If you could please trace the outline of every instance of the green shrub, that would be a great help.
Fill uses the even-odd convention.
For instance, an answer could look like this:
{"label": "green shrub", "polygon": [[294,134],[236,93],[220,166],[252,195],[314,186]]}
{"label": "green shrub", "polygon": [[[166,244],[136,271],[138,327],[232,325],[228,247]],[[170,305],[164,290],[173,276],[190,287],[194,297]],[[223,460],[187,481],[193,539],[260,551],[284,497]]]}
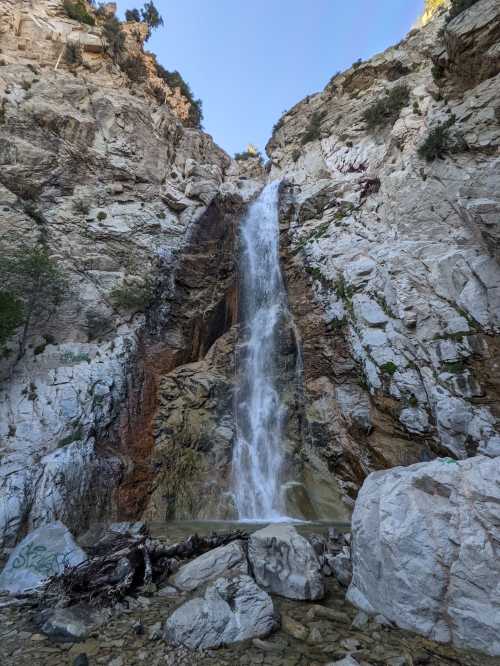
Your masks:
{"label": "green shrub", "polygon": [[190,103],[190,107],[189,116],[185,124],[190,127],[201,129],[203,117],[202,106],[202,101],[199,99],[195,99],[188,83],[184,81],[181,75],[177,70],[171,71],[166,70],[162,65],[156,62],[155,64],[157,76],[163,80],[167,85],[171,89],[179,88],[181,93]]}
{"label": "green shrub", "polygon": [[402,109],[407,106],[410,98],[410,91],[407,85],[402,84],[394,87],[386,91],[385,95],[364,111],[363,118],[366,124],[369,129],[391,125],[396,121],[399,116]]}
{"label": "green shrub", "polygon": [[380,369],[384,375],[385,374],[392,376],[395,374],[398,369],[396,365],[396,364],[391,361],[381,364]]}
{"label": "green shrub", "polygon": [[325,116],[326,112],[315,111],[311,116],[306,130],[301,139],[301,144],[304,145],[313,141],[317,140],[321,138],[321,122]]}
{"label": "green shrub", "polygon": [[14,326],[22,325],[18,356],[16,362],[22,357],[26,349],[26,342],[33,326],[39,325],[49,319],[61,303],[67,290],[67,281],[62,271],[50,257],[47,248],[41,244],[31,249],[22,249],[10,255],[0,251],[0,281],[9,297],[4,303],[7,313],[11,313],[7,319],[7,331]]}
{"label": "green shrub", "polygon": [[67,65],[77,65],[81,64],[83,60],[82,53],[82,49],[80,44],[76,42],[68,42],[65,47],[64,54],[64,59]]}
{"label": "green shrub", "polygon": [[448,21],[454,18],[467,9],[474,5],[479,0],[451,0],[451,4],[448,16]]}
{"label": "green shrub", "polygon": [[104,211],[99,211],[97,215],[97,219],[98,221],[102,221],[106,219],[107,217],[107,213]]}
{"label": "green shrub", "polygon": [[147,68],[144,62],[140,56],[130,56],[119,64],[120,66],[127,75],[130,80],[134,82],[142,82],[146,80],[148,72]]}
{"label": "green shrub", "polygon": [[152,0],[146,2],[141,10],[141,15],[143,22],[147,24],[149,28],[154,29],[164,24],[163,20]]}
{"label": "green shrub", "polygon": [[435,62],[432,67],[431,69],[431,73],[434,81],[438,83],[439,82],[443,79],[445,74],[445,70],[444,66],[440,63],[439,62]]}
{"label": "green shrub", "polygon": [[359,59],[352,64],[352,68],[354,69],[358,69],[361,65],[363,61],[362,60],[360,57]]}
{"label": "green shrub", "polygon": [[448,151],[449,137],[449,129],[447,123],[439,123],[437,126],[430,130],[429,134],[423,143],[418,147],[418,156],[429,162],[438,158],[442,159]]}
{"label": "green shrub", "polygon": [[427,137],[418,149],[418,153],[419,157],[429,162],[438,158],[443,159],[445,155],[449,153],[466,151],[468,147],[465,141],[461,135],[456,133],[453,137],[450,132],[450,127],[455,123],[456,119],[452,114],[449,119],[443,123],[438,123],[435,127],[431,129]]}
{"label": "green shrub", "polygon": [[151,302],[153,295],[153,285],[150,280],[146,280],[144,284],[139,284],[135,283],[130,285],[123,283],[113,288],[110,294],[110,298],[115,307],[119,309],[141,311],[145,310]]}
{"label": "green shrub", "polygon": [[88,11],[84,0],[63,0],[63,7],[68,17],[81,23],[93,26],[95,25],[95,19]]}
{"label": "green shrub", "polygon": [[127,22],[140,22],[141,18],[139,10],[134,8],[134,9],[130,10],[126,10],[125,14],[125,18]]}
{"label": "green shrub", "polygon": [[23,322],[23,307],[21,302],[14,296],[11,293],[0,291],[0,349],[3,348],[7,340],[12,336],[15,331]]}
{"label": "green shrub", "polygon": [[108,52],[115,61],[119,60],[123,52],[126,37],[125,33],[121,30],[121,24],[116,16],[108,16],[103,24],[103,35],[107,43],[107,48]]}
{"label": "green shrub", "polygon": [[143,22],[147,24],[148,28],[148,33],[145,41],[147,41],[151,35],[151,30],[155,29],[164,24],[163,19],[154,4],[151,0],[146,2],[140,12],[138,9],[126,10],[125,15],[126,22]]}

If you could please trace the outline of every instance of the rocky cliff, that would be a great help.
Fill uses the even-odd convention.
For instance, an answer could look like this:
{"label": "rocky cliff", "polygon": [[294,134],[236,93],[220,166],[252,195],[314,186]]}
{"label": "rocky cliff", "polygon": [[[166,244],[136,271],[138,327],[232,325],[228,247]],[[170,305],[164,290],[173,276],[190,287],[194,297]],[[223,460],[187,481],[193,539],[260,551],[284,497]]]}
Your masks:
{"label": "rocky cliff", "polygon": [[[31,326],[24,354],[18,355],[20,332],[9,340],[1,363],[0,476],[2,542],[10,546],[26,530],[58,517],[76,531],[104,515],[151,518],[228,517],[235,513],[227,496],[234,431],[233,400],[238,332],[237,223],[265,178],[257,160],[233,161],[196,126],[196,111],[187,91],[143,49],[148,29],[141,23],[121,24],[123,47],[118,58],[111,46],[107,23],[113,19],[113,5],[97,11],[86,5],[93,26],[68,17],[58,0],[2,4],[0,155],[2,254],[42,245],[67,278],[66,294],[53,316]],[[481,0],[449,22],[441,3],[429,3],[423,27],[411,31],[400,44],[333,77],[323,91],[300,102],[280,120],[267,147],[270,177],[282,179],[280,203],[282,262],[295,326],[282,335],[282,375],[289,385],[286,448],[292,484],[285,489],[295,515],[348,519],[362,481],[372,471],[445,457],[499,454],[499,270],[498,266],[499,8],[494,0]],[[293,383],[298,360],[304,366],[300,387]]]}
{"label": "rocky cliff", "polygon": [[500,6],[493,0],[480,0],[451,21],[443,11],[392,48],[333,77],[324,90],[301,101],[280,119],[266,148],[271,161],[271,177],[285,179],[282,200],[282,252],[292,309],[302,338],[306,415],[309,428],[302,455],[314,458],[326,477],[336,481],[347,505],[352,502],[363,479],[370,471],[429,460],[439,455],[462,459],[480,454],[499,455],[500,341],[499,193],[500,85],[499,66]]}
{"label": "rocky cliff", "polygon": [[[68,18],[60,1],[2,2],[0,72],[0,229],[2,255],[42,246],[67,279],[61,304],[52,315],[31,325],[24,354],[17,358],[20,332],[8,340],[1,362],[0,435],[0,544],[12,545],[23,532],[58,517],[77,532],[102,515],[139,513],[144,509],[152,467],[147,464],[154,440],[152,432],[160,376],[178,365],[200,359],[231,320],[231,301],[226,294],[234,261],[234,223],[245,199],[251,197],[259,184],[238,179],[238,166],[201,130],[190,127],[189,101],[178,87],[172,90],[150,72],[154,58],[143,50],[144,24],[121,24],[125,41],[118,64],[105,37],[104,22],[114,14],[112,5],[98,13],[87,4],[94,26]],[[144,65],[140,79],[128,76],[123,65],[132,59]]]}

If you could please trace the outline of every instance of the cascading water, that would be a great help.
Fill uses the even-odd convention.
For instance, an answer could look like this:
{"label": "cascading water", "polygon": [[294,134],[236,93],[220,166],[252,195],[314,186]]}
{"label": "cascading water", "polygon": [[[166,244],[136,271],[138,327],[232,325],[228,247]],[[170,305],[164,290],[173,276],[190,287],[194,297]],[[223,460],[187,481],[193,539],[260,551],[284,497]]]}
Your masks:
{"label": "cascading water", "polygon": [[265,187],[259,197],[251,206],[243,221],[241,230],[240,293],[242,320],[242,343],[240,347],[239,380],[235,402],[236,440],[233,452],[233,494],[240,520],[278,520],[286,518],[280,495],[284,457],[282,446],[282,434],[286,410],[280,397],[278,344],[283,322],[290,318],[285,290],[279,263],[278,193],[280,181],[274,181]]}

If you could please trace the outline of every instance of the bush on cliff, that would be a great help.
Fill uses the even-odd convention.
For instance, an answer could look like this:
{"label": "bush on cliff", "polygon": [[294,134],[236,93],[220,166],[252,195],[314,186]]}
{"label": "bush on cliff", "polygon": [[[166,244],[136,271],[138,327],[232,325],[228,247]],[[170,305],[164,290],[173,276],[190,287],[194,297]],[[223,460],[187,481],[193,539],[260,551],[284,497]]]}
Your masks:
{"label": "bush on cliff", "polygon": [[121,24],[116,16],[108,16],[103,24],[103,35],[107,44],[107,50],[112,57],[116,62],[122,55],[126,38],[125,34],[121,29]]}
{"label": "bush on cliff", "polygon": [[301,144],[304,145],[313,141],[317,140],[321,138],[321,132],[320,130],[321,122],[325,115],[325,112],[315,111],[311,116],[306,130],[301,139]]}
{"label": "bush on cliff", "polygon": [[402,84],[394,87],[386,91],[385,95],[365,110],[363,118],[368,128],[373,129],[394,124],[403,108],[408,105],[410,97],[410,91],[407,85]]}
{"label": "bush on cliff", "polygon": [[438,159],[443,159],[446,154],[453,153],[463,152],[468,150],[468,146],[462,135],[455,132],[453,136],[450,132],[451,126],[455,124],[456,120],[455,116],[451,115],[449,119],[445,122],[437,124],[429,133],[425,140],[418,149],[418,156],[429,162]]}
{"label": "bush on cliff", "polygon": [[0,352],[4,349],[5,344],[9,338],[13,335],[16,329],[22,324],[23,318],[23,312],[22,303],[10,293],[1,290],[0,295]]}
{"label": "bush on cliff", "polygon": [[81,64],[83,59],[82,54],[82,49],[80,44],[75,42],[68,42],[65,47],[64,54],[64,59],[67,65],[77,65]]}
{"label": "bush on cliff", "polygon": [[147,24],[149,30],[146,38],[146,42],[149,38],[152,30],[162,26],[164,23],[163,19],[158,10],[152,1],[146,2],[141,10],[136,9],[126,10],[125,15],[126,22],[143,22]]}
{"label": "bush on cliff", "polygon": [[85,2],[82,0],[64,0],[63,5],[64,10],[67,16],[72,19],[88,25],[95,26],[95,19],[88,11]]}
{"label": "bush on cliff", "polygon": [[67,281],[62,270],[50,256],[46,247],[40,244],[30,249],[23,249],[11,254],[0,252],[0,280],[7,294],[11,297],[10,303],[4,300],[4,305],[11,313],[11,327],[15,321],[15,327],[22,325],[22,329],[17,360],[21,358],[25,352],[27,339],[33,327],[47,322],[61,303],[67,289]]}
{"label": "bush on cliff", "polygon": [[140,22],[141,18],[140,13],[138,9],[135,8],[131,10],[126,10],[125,14],[125,18],[127,22]]}
{"label": "bush on cliff", "polygon": [[185,125],[198,129],[202,128],[203,113],[202,110],[202,101],[199,99],[195,99],[189,85],[184,80],[181,75],[177,70],[171,71],[166,70],[160,63],[156,62],[155,64],[157,76],[163,80],[167,85],[171,89],[179,88],[181,93],[190,103],[189,115]]}
{"label": "bush on cliff", "polygon": [[153,285],[152,281],[148,279],[142,284],[135,283],[131,284],[123,283],[114,287],[110,293],[110,299],[114,306],[119,309],[133,311],[144,311],[151,302],[153,295]]}
{"label": "bush on cliff", "polygon": [[131,81],[137,82],[141,82],[146,80],[148,72],[146,66],[144,62],[140,56],[130,56],[120,63],[120,66],[127,75]]}

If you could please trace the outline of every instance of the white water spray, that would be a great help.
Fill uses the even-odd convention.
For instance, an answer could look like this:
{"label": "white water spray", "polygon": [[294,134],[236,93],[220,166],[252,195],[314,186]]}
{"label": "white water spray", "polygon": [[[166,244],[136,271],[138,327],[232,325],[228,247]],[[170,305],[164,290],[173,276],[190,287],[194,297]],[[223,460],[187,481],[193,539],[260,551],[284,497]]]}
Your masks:
{"label": "white water spray", "polygon": [[240,520],[278,520],[286,518],[280,495],[283,464],[282,433],[286,410],[281,400],[279,386],[279,359],[278,346],[281,324],[290,317],[279,261],[278,180],[266,186],[258,198],[251,206],[242,223],[241,235],[240,286],[243,343],[240,351],[239,384],[236,394],[235,411],[237,434],[233,454],[233,493]]}

